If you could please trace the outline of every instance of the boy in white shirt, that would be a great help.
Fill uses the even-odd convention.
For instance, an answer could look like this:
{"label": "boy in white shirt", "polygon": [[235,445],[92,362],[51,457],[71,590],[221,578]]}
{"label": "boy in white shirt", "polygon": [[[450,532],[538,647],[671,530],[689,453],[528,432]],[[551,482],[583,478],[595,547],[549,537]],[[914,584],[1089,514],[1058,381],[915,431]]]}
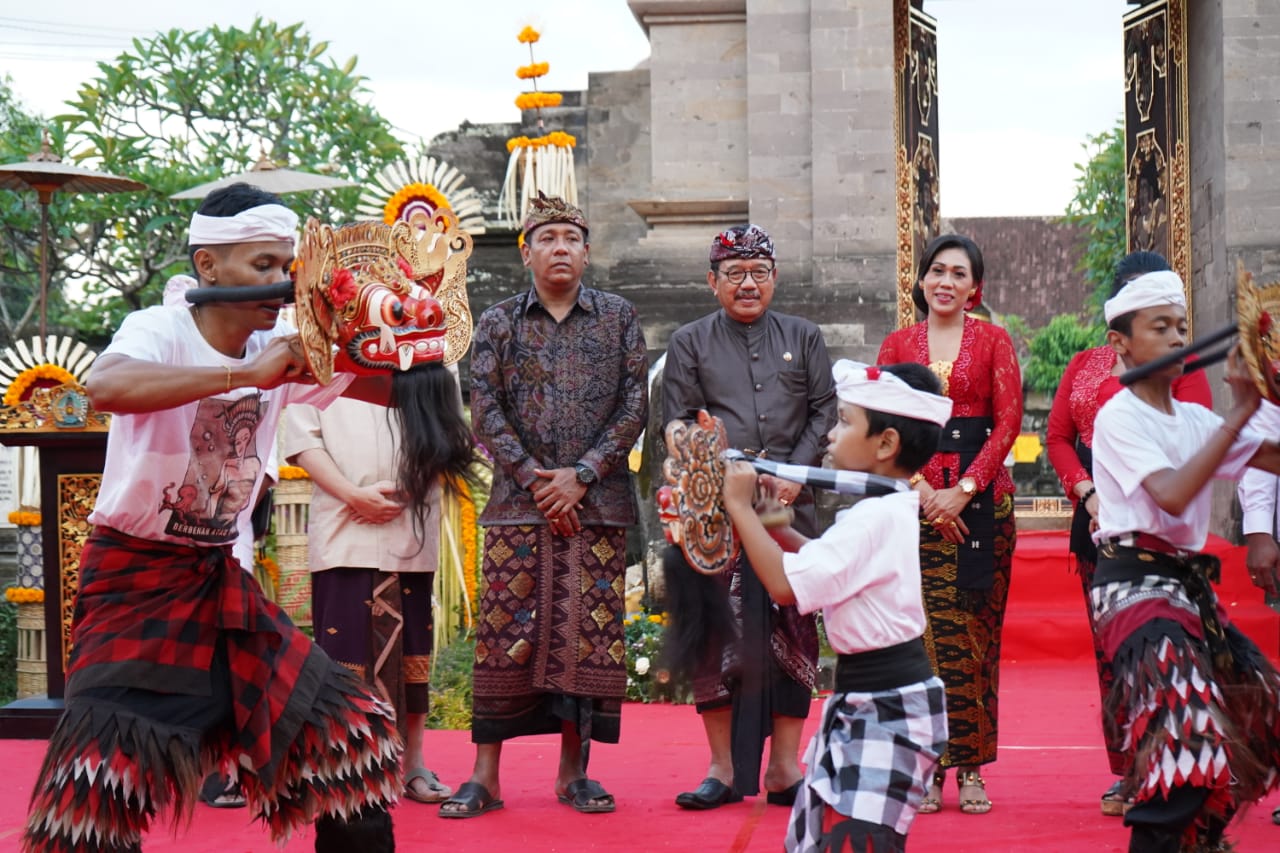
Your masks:
{"label": "boy in white shirt", "polygon": [[825,705],[822,724],[805,754],[806,774],[795,803],[785,843],[786,851],[905,850],[906,836],[947,740],[944,686],[932,671],[922,639],[926,624],[921,595],[918,528],[919,498],[904,482],[936,452],[940,432],[951,413],[951,400],[939,394],[940,384],[927,367],[912,363],[870,368],[841,359],[833,368],[838,404],[837,425],[830,431],[828,452],[836,468],[904,479],[903,490],[884,497],[864,499],[838,515],[835,524],[816,540],[807,540],[789,527],[767,531],[752,507],[757,475],[749,463],[735,462],[725,471],[724,498],[736,532],[763,585],[778,604],[795,604],[803,614],[822,608],[828,639],[839,655],[835,692]]}
{"label": "boy in white shirt", "polygon": [[[1280,676],[1251,641],[1230,624],[1211,587],[1219,568],[1216,558],[1201,554],[1209,529],[1212,477],[1236,479],[1250,466],[1280,472],[1280,449],[1247,424],[1259,407],[1259,392],[1234,351],[1226,371],[1235,402],[1224,418],[1201,406],[1180,403],[1171,396],[1171,383],[1183,370],[1179,363],[1139,379],[1103,406],[1094,423],[1094,479],[1100,503],[1095,541],[1100,548],[1091,598],[1107,697],[1103,713],[1109,740],[1124,745],[1127,767],[1125,783],[1137,803],[1126,815],[1131,851],[1223,850],[1223,831],[1241,803],[1256,800],[1276,787],[1280,753]],[[1130,370],[1186,345],[1186,314],[1183,284],[1175,273],[1164,271],[1137,277],[1105,304],[1109,340]]]}

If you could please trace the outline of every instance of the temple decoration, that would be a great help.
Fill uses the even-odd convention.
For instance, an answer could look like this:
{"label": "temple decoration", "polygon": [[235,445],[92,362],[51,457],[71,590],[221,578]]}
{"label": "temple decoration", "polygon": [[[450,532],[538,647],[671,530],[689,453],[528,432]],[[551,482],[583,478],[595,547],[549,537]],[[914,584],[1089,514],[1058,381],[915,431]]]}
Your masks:
{"label": "temple decoration", "polygon": [[0,388],[4,388],[0,411],[0,430],[42,431],[53,430],[105,430],[110,422],[107,415],[93,411],[82,383],[86,380],[96,353],[70,338],[51,335],[17,342],[0,353]]}
{"label": "temple decoration", "polygon": [[335,370],[366,374],[409,369],[418,364],[453,364],[468,350],[473,328],[466,288],[466,262],[472,251],[472,237],[461,229],[453,210],[439,206],[430,217],[417,217],[413,225],[401,218],[392,223],[366,222],[335,228],[309,219],[298,248],[296,290],[298,327],[309,369],[319,382],[327,385]]}
{"label": "temple decoration", "polygon": [[359,217],[382,221],[389,226],[399,219],[424,230],[440,208],[452,210],[458,219],[459,227],[473,234],[484,231],[482,200],[474,188],[465,186],[466,176],[443,160],[428,156],[393,163],[383,169],[368,182],[362,191],[357,210]]}
{"label": "temple decoration", "polygon": [[940,202],[937,44],[937,22],[910,0],[895,0],[894,28],[895,94],[894,131],[895,135],[897,232],[897,324],[900,329],[917,321],[911,291],[916,280],[918,263],[927,243],[940,232]]}
{"label": "temple decoration", "polygon": [[519,136],[508,139],[507,146],[510,156],[498,203],[501,219],[516,228],[523,222],[531,198],[536,197],[539,191],[549,196],[557,196],[577,205],[577,189],[574,168],[574,149],[577,140],[571,135],[561,131],[545,132],[542,110],[559,106],[564,98],[560,93],[539,91],[537,81],[549,72],[550,63],[534,61],[533,46],[540,38],[540,32],[527,26],[517,35],[517,40],[529,47],[530,63],[516,69],[518,79],[529,81],[533,90],[516,96],[515,104],[522,112],[534,110],[539,136]]}
{"label": "temple decoration", "polygon": [[1280,406],[1280,281],[1256,287],[1251,274],[1238,262],[1236,287],[1238,320],[1238,335],[1242,354],[1259,391],[1264,398]]}
{"label": "temple decoration", "polygon": [[1191,259],[1188,60],[1185,0],[1152,0],[1124,16],[1126,219],[1127,251],[1151,250],[1164,255],[1185,283],[1190,333],[1192,268]]}

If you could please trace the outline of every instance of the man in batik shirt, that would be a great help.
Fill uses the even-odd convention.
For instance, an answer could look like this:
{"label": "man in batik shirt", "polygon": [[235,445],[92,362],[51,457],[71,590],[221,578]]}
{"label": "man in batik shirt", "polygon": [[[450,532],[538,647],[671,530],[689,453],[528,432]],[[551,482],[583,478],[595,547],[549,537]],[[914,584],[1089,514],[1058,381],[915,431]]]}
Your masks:
{"label": "man in batik shirt", "polygon": [[[723,420],[730,446],[779,462],[818,465],[836,411],[830,360],[819,328],[807,320],[769,310],[777,279],[774,244],[763,228],[749,225],[729,229],[713,238],[707,281],[721,308],[679,329],[670,337],[663,382],[664,421],[694,418],[700,408]],[[712,755],[706,780],[675,799],[685,809],[710,809],[758,793],[764,739],[771,737],[769,761],[763,778],[768,802],[790,806],[803,775],[796,760],[816,674],[818,647],[814,616],[802,616],[792,607],[774,608],[743,555],[724,576],[741,637],[707,637],[710,652],[694,670],[694,695]],[[776,481],[778,498],[795,509],[795,528],[809,538],[817,534],[812,492],[794,483]]]}
{"label": "man in batik shirt", "polygon": [[476,325],[471,367],[473,424],[478,437],[495,460],[494,489],[479,522],[486,527],[483,566],[486,590],[480,604],[474,677],[472,739],[477,746],[473,774],[441,808],[441,817],[472,817],[502,806],[498,764],[504,740],[523,735],[560,733],[561,754],[553,791],[561,801],[585,813],[614,811],[614,799],[599,783],[586,777],[586,748],[590,741],[617,743],[626,682],[623,627],[626,528],[636,522],[636,507],[628,479],[627,456],[647,420],[647,363],[645,343],[633,304],[620,297],[584,286],[580,280],[588,261],[588,226],[582,211],[558,198],[535,199],[524,223],[522,256],[534,286],[487,309]]}

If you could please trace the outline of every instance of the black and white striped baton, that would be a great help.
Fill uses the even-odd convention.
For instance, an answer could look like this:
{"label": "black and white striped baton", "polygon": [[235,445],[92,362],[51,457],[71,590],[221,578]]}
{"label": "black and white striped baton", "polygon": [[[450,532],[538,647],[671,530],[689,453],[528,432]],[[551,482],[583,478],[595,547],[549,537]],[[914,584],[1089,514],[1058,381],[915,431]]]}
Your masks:
{"label": "black and white striped baton", "polygon": [[725,462],[746,461],[758,472],[771,475],[784,480],[853,496],[881,496],[912,490],[907,480],[876,475],[858,471],[846,471],[783,463],[750,456],[737,449],[725,449],[720,456]]}

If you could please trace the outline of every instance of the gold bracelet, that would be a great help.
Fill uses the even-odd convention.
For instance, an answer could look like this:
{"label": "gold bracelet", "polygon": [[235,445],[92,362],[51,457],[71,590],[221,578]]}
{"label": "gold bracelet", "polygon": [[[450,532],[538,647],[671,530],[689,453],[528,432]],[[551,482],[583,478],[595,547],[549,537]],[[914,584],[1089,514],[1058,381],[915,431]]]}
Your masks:
{"label": "gold bracelet", "polygon": [[226,372],[226,393],[229,393],[232,389],[232,369],[228,366],[224,364],[224,369]]}
{"label": "gold bracelet", "polygon": [[913,486],[919,483],[924,479],[924,474],[918,472],[909,479],[909,485]]}

